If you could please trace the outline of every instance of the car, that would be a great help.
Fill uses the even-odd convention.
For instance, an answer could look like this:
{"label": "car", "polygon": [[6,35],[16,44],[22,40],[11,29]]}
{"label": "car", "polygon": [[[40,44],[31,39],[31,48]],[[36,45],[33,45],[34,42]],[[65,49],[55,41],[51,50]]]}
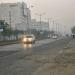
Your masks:
{"label": "car", "polygon": [[49,34],[48,37],[49,38],[50,38]]}
{"label": "car", "polygon": [[52,36],[53,39],[57,39],[57,36]]}
{"label": "car", "polygon": [[28,35],[23,35],[22,39],[22,43],[27,44],[31,44],[35,43],[35,36],[32,34],[26,34]]}

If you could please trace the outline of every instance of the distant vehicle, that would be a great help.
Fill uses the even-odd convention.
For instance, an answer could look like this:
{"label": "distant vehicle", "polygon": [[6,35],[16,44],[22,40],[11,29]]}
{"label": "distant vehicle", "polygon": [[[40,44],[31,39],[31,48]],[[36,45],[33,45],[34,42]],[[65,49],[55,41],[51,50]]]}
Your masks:
{"label": "distant vehicle", "polygon": [[27,44],[31,44],[35,43],[35,36],[31,34],[26,34],[28,35],[23,35],[22,39],[22,43]]}
{"label": "distant vehicle", "polygon": [[75,34],[71,34],[72,38],[75,38]]}
{"label": "distant vehicle", "polygon": [[52,36],[53,39],[57,39],[57,36]]}
{"label": "distant vehicle", "polygon": [[51,38],[52,36],[53,35],[48,35],[48,38]]}
{"label": "distant vehicle", "polygon": [[48,37],[49,38],[50,38],[49,34]]}

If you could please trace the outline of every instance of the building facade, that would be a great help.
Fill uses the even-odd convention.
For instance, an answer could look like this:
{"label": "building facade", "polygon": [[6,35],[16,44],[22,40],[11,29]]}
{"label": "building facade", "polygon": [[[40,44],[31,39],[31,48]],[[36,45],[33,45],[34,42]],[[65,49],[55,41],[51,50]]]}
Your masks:
{"label": "building facade", "polygon": [[40,22],[35,20],[34,18],[32,21],[31,19],[31,29],[33,29],[45,31],[50,31],[49,24],[48,22],[43,22],[43,20],[40,24]]}
{"label": "building facade", "polygon": [[14,29],[25,30],[29,27],[31,21],[31,17],[29,8],[27,8],[27,5],[23,2],[21,3],[4,3],[0,4],[0,20],[5,20],[5,22],[7,22],[10,26],[10,27]]}

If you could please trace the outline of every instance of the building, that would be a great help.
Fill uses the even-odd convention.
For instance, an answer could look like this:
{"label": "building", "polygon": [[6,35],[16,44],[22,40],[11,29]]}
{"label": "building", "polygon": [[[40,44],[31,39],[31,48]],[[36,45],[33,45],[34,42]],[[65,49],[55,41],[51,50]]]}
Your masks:
{"label": "building", "polygon": [[49,27],[49,23],[47,22],[43,22],[43,20],[40,24],[40,22],[35,20],[34,18],[32,21],[31,19],[31,29],[41,30],[46,31],[50,31]]}
{"label": "building", "polygon": [[24,2],[20,3],[19,2],[17,3],[4,3],[0,4],[0,20],[5,20],[10,26],[11,27],[14,29],[25,30],[29,27],[31,19],[29,7],[28,9],[27,6]]}

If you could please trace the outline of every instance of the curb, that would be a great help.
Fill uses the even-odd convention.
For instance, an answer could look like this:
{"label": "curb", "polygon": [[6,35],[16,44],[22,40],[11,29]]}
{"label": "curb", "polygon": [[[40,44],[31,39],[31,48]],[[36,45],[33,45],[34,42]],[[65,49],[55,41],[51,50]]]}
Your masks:
{"label": "curb", "polygon": [[8,43],[0,44],[0,46],[11,45],[12,44],[16,44],[20,42],[10,42]]}

